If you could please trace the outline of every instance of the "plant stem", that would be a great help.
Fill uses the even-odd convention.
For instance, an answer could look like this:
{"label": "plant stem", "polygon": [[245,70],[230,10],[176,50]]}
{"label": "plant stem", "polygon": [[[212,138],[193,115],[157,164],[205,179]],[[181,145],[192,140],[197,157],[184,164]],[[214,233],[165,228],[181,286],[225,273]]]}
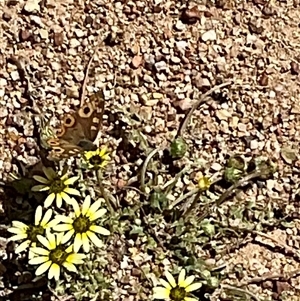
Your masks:
{"label": "plant stem", "polygon": [[149,163],[152,158],[159,150],[160,149],[155,149],[151,151],[145,160],[143,165],[142,167],[140,179],[140,189],[144,194],[145,190],[145,177],[147,168]]}
{"label": "plant stem", "polygon": [[109,197],[106,192],[102,182],[102,175],[101,170],[98,170],[97,173],[97,178],[100,190],[103,197],[104,198],[108,208],[112,214],[114,212],[117,210],[117,206],[116,206],[115,202],[111,201]]}
{"label": "plant stem", "polygon": [[211,207],[206,207],[202,215],[198,218],[198,222],[200,222],[204,220],[209,214],[212,208],[215,208],[216,206],[220,206],[237,188],[243,185],[250,180],[251,180],[260,176],[263,174],[263,171],[254,171],[245,176],[228,188],[220,197],[216,202],[214,206],[212,205],[209,206]]}
{"label": "plant stem", "polygon": [[239,288],[234,286],[228,285],[222,285],[222,288],[228,290],[235,291],[241,293],[243,293],[249,296],[254,300],[256,301],[260,301],[261,300],[257,298],[255,294],[245,289]]}
{"label": "plant stem", "polygon": [[177,133],[176,137],[182,137],[186,128],[187,127],[192,115],[197,108],[203,103],[207,100],[207,97],[217,90],[218,90],[231,84],[232,82],[233,81],[229,81],[216,86],[215,86],[211,89],[202,95],[198,101],[196,101],[188,113],[185,117],[185,118],[179,129],[178,133]]}

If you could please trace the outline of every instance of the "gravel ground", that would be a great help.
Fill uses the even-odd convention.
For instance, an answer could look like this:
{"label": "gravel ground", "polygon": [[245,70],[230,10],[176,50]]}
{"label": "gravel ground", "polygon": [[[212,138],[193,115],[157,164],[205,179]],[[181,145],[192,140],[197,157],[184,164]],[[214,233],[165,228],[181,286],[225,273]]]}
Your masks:
{"label": "gravel ground", "polygon": [[[264,185],[254,184],[249,190],[236,196],[229,205],[242,200],[253,201],[263,207],[273,208],[285,215],[293,215],[293,227],[279,229],[265,228],[249,237],[226,254],[212,259],[215,264],[227,261],[228,278],[223,281],[223,285],[230,285],[238,280],[242,283],[249,282],[247,289],[263,300],[300,300],[300,277],[295,275],[290,279],[254,279],[268,275],[278,275],[299,270],[299,208],[297,196],[300,163],[298,153],[300,134],[299,75],[300,71],[299,50],[300,39],[299,28],[300,9],[298,1],[266,1],[262,0],[244,1],[190,1],[187,8],[184,1],[151,0],[147,1],[118,1],[95,0],[91,1],[29,0],[25,1],[1,0],[0,37],[0,181],[7,182],[10,172],[18,172],[18,161],[30,167],[39,161],[38,150],[35,140],[35,119],[52,116],[50,125],[56,126],[61,115],[72,110],[80,104],[80,92],[89,60],[95,51],[86,88],[88,96],[99,89],[105,89],[106,109],[101,142],[109,141],[116,150],[109,180],[118,187],[134,176],[141,163],[120,141],[114,122],[118,115],[118,124],[125,124],[128,128],[140,131],[152,148],[167,145],[176,135],[180,121],[202,94],[214,86],[227,81],[232,82],[195,112],[184,136],[189,146],[189,153],[182,164],[201,158],[202,165],[209,175],[220,171],[229,155],[239,153],[248,158],[257,155],[264,155],[276,162],[278,170],[273,179],[267,180]],[[146,300],[150,289],[142,285],[139,268],[143,265],[154,275],[158,269],[143,248],[144,241],[128,241],[122,245],[123,237],[116,237],[110,248],[126,248],[121,258],[110,256],[115,287],[113,300]],[[211,294],[211,300],[227,300],[222,288]],[[185,184],[195,185],[192,173]],[[136,197],[131,190],[125,197],[130,200]],[[243,271],[237,276],[237,266]],[[6,216],[2,209],[1,219]],[[169,265],[166,258],[163,265]]]}

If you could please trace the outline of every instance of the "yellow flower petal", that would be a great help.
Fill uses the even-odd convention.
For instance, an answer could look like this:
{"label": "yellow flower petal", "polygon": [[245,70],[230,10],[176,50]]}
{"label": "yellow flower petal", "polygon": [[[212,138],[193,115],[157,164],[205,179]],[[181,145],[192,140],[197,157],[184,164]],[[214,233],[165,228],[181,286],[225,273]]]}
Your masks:
{"label": "yellow flower petal", "polygon": [[15,249],[15,253],[17,254],[20,253],[24,251],[30,246],[31,242],[30,240],[27,240],[23,242]]}
{"label": "yellow flower petal", "polygon": [[52,193],[49,195],[48,196],[45,201],[44,206],[46,208],[50,206],[51,206],[51,205],[53,202],[55,198],[55,194],[53,193]]}
{"label": "yellow flower petal", "polygon": [[35,185],[37,186],[33,186],[31,189],[31,191],[36,192],[41,192],[49,190],[50,188],[49,186],[41,185]]}
{"label": "yellow flower petal", "polygon": [[101,157],[103,157],[107,152],[107,148],[108,150],[107,146],[105,146],[100,150],[99,155]]}
{"label": "yellow flower petal", "polygon": [[19,228],[10,227],[12,228],[8,228],[7,231],[14,234],[26,234],[27,236],[27,231],[28,227],[23,229]]}
{"label": "yellow flower petal", "polygon": [[166,277],[168,281],[174,289],[176,286],[176,282],[173,276],[170,272],[166,271],[165,274]]}
{"label": "yellow flower petal", "polygon": [[29,264],[34,265],[40,264],[39,265],[45,262],[48,262],[49,260],[49,256],[37,256],[39,257],[35,257],[29,260]]}
{"label": "yellow flower petal", "polygon": [[52,220],[45,225],[44,228],[47,229],[52,228],[58,224],[59,222],[59,220],[55,219]]}
{"label": "yellow flower petal", "polygon": [[92,215],[100,208],[101,204],[101,200],[98,200],[94,202],[90,207],[86,214],[86,216],[90,216]]}
{"label": "yellow flower petal", "polygon": [[100,218],[106,213],[106,209],[102,208],[103,209],[100,209],[93,214],[89,216],[90,221],[94,221],[98,219],[99,218]]}
{"label": "yellow flower petal", "polygon": [[63,199],[62,195],[63,197],[63,192],[59,192],[61,193],[57,193],[56,196],[56,204],[58,208],[61,208],[62,204],[62,199]]}
{"label": "yellow flower petal", "polygon": [[[78,200],[73,199],[75,200],[72,202],[73,209],[76,217],[79,217],[81,214],[81,210],[79,205],[77,201]],[[70,223],[71,223],[74,221],[72,220]]]}
{"label": "yellow flower petal", "polygon": [[66,180],[65,179],[64,185],[72,185],[80,178],[77,176],[75,176],[70,178]]}
{"label": "yellow flower petal", "polygon": [[73,253],[67,256],[69,257],[66,258],[66,262],[67,262],[75,264],[80,264],[84,263],[84,259],[86,258],[86,255],[79,253]]}
{"label": "yellow flower petal", "polygon": [[83,249],[87,254],[90,250],[90,247],[89,240],[86,233],[82,233],[82,239]]}
{"label": "yellow flower petal", "polygon": [[171,290],[172,289],[172,285],[171,287],[170,283],[163,279],[159,279],[160,282],[166,289]]}
{"label": "yellow flower petal", "polygon": [[196,276],[191,275],[193,276],[188,276],[184,281],[181,286],[182,287],[186,288],[188,286],[194,281],[195,277]]}
{"label": "yellow flower petal", "polygon": [[32,251],[31,247],[28,252],[28,259],[30,260],[36,257],[36,254],[33,252]]}
{"label": "yellow flower petal", "polygon": [[72,224],[73,223],[73,219],[69,216],[60,215],[56,215],[55,218],[55,220],[56,218],[59,222]]}
{"label": "yellow flower petal", "polygon": [[64,244],[70,240],[74,233],[75,232],[73,228],[72,230],[71,230],[66,233],[65,234],[62,239],[61,243]]}
{"label": "yellow flower petal", "polygon": [[153,298],[156,299],[168,299],[170,295],[170,290],[167,289],[163,287],[155,287],[153,290]]}
{"label": "yellow flower petal", "polygon": [[43,177],[36,175],[32,177],[35,179],[33,180],[37,180],[36,181],[41,183],[44,184],[49,184],[49,180]]}
{"label": "yellow flower petal", "polygon": [[76,273],[78,272],[76,266],[74,264],[67,262],[65,262],[62,264],[68,271]]}
{"label": "yellow flower petal", "polygon": [[178,285],[181,287],[185,287],[184,284],[185,277],[186,275],[186,271],[185,269],[181,269],[181,270],[178,277]]}
{"label": "yellow flower petal", "polygon": [[60,195],[65,202],[70,205],[71,205],[73,201],[72,200],[70,196],[66,193],[65,192],[61,192]]}
{"label": "yellow flower petal", "polygon": [[202,283],[194,283],[190,285],[185,288],[186,292],[191,292],[199,289],[202,285]]}
{"label": "yellow flower petal", "polygon": [[28,227],[25,223],[18,221],[12,221],[13,228],[14,227],[19,228],[24,230],[24,231],[28,229]]}
{"label": "yellow flower petal", "polygon": [[54,235],[53,233],[49,232],[47,232],[46,235],[46,237],[49,243],[49,250],[51,250],[55,249],[57,245],[56,243],[56,239],[59,234]]}
{"label": "yellow flower petal", "polygon": [[82,215],[85,216],[87,212],[90,207],[91,203],[91,198],[88,194],[85,198],[85,199],[82,206]]}
{"label": "yellow flower petal", "polygon": [[52,216],[52,209],[48,209],[45,214],[42,220],[41,220],[40,224],[42,227],[46,227],[47,223],[48,223]]}
{"label": "yellow flower petal", "polygon": [[98,154],[97,153],[96,151],[88,151],[84,153],[84,156],[86,160],[88,160],[92,157]]}
{"label": "yellow flower petal", "polygon": [[68,253],[72,253],[73,251],[74,245],[70,245],[69,248],[68,246],[66,250],[65,248],[65,252]]}
{"label": "yellow flower petal", "polygon": [[52,279],[53,278],[57,281],[59,280],[60,272],[60,266],[58,264],[54,263],[53,262],[49,270],[48,275],[48,279]]}
{"label": "yellow flower petal", "polygon": [[48,256],[50,252],[48,252],[50,251],[40,247],[32,247],[31,250],[32,252],[38,255],[47,256]]}
{"label": "yellow flower petal", "polygon": [[38,191],[42,192],[50,190],[50,187],[48,186],[46,186],[42,188]]}
{"label": "yellow flower petal", "polygon": [[48,262],[45,262],[37,268],[36,272],[34,273],[38,276],[41,275],[46,272],[51,265],[52,262],[50,261],[46,261]]}
{"label": "yellow flower petal", "polygon": [[56,243],[55,241],[55,247],[61,244],[61,242],[64,236],[64,233],[60,232],[61,233],[56,233],[55,235],[56,241],[55,239]]}
{"label": "yellow flower petal", "polygon": [[40,235],[37,235],[37,238],[41,244],[49,250],[53,249],[51,248],[51,244],[50,244],[49,240],[44,237]]}
{"label": "yellow flower petal", "polygon": [[96,225],[92,225],[91,227],[90,225],[90,231],[91,231],[95,232],[99,234],[106,235],[104,236],[110,235],[110,231],[100,226]]}
{"label": "yellow flower petal", "polygon": [[64,190],[64,192],[69,194],[77,196],[81,196],[80,192],[76,189],[68,187],[67,186]]}
{"label": "yellow flower petal", "polygon": [[63,232],[68,231],[73,229],[73,225],[71,224],[58,224],[60,225],[55,225],[57,226],[53,227],[53,230],[60,232]]}
{"label": "yellow flower petal", "polygon": [[42,218],[42,206],[38,206],[35,212],[35,226],[38,226]]}
{"label": "yellow flower petal", "polygon": [[99,246],[99,248],[103,246],[103,242],[100,240],[96,234],[90,231],[89,230],[86,234],[93,244],[95,244],[98,248]]}
{"label": "yellow flower petal", "polygon": [[28,236],[25,232],[24,234],[18,234],[13,236],[8,239],[11,241],[15,241],[22,240],[28,238]]}
{"label": "yellow flower petal", "polygon": [[74,252],[77,253],[82,245],[82,243],[81,234],[79,233],[77,233],[74,240]]}

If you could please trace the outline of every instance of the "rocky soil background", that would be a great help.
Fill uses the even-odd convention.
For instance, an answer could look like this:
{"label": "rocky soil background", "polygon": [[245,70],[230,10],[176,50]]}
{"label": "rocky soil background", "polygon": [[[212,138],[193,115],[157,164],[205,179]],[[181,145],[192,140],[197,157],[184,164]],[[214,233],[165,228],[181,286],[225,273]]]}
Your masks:
{"label": "rocky soil background", "polygon": [[[234,201],[252,200],[277,212],[293,216],[293,226],[287,229],[265,229],[263,233],[256,235],[221,258],[211,258],[214,264],[226,261],[229,270],[240,265],[243,282],[258,279],[247,287],[260,300],[300,300],[299,238],[299,201],[298,194],[300,161],[298,155],[300,135],[299,113],[300,33],[299,27],[300,9],[298,1],[266,1],[262,0],[244,1],[177,1],[173,0],[117,1],[29,0],[25,1],[1,0],[0,8],[0,181],[6,183],[11,172],[19,172],[20,161],[24,166],[32,166],[39,161],[35,128],[41,118],[53,116],[49,125],[56,126],[63,113],[71,111],[80,104],[80,95],[88,62],[94,53],[86,87],[88,96],[100,89],[105,89],[106,111],[101,143],[112,140],[117,149],[112,164],[111,184],[121,186],[134,176],[135,167],[141,164],[128,157],[128,150],[122,148],[119,137],[109,135],[109,129],[114,128],[114,118],[108,118],[110,112],[121,118],[117,123],[138,128],[152,148],[166,146],[176,135],[180,122],[188,111],[204,92],[221,83],[231,83],[194,113],[185,137],[190,149],[186,161],[201,157],[211,175],[221,170],[228,155],[239,153],[245,156],[265,155],[277,163],[279,171],[261,187],[257,183]],[[141,264],[149,266],[150,272],[156,269],[148,255],[131,241],[120,262],[114,262],[115,282],[114,300],[147,300],[150,287],[143,287],[138,269]],[[226,300],[221,289],[210,296],[211,300]],[[230,285],[237,277],[235,272],[223,283]],[[0,240],[5,254],[6,237]],[[265,281],[259,277],[278,275]],[[292,276],[282,277],[290,271],[294,271]],[[196,181],[192,177],[186,180],[192,184]],[[5,213],[2,207],[1,216],[4,221]]]}

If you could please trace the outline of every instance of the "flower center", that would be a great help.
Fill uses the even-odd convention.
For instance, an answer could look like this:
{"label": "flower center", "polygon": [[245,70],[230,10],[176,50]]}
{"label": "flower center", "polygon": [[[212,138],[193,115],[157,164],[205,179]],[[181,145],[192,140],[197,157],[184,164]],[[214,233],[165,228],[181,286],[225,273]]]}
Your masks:
{"label": "flower center", "polygon": [[58,245],[56,248],[49,253],[49,257],[50,261],[59,265],[60,266],[64,263],[69,255],[69,254],[65,252],[65,248],[61,245]]}
{"label": "flower center", "polygon": [[96,155],[92,156],[89,160],[90,164],[94,165],[99,166],[102,164],[103,160],[101,156],[99,155]]}
{"label": "flower center", "polygon": [[170,292],[170,299],[176,301],[183,301],[186,296],[186,293],[185,288],[181,287],[174,287],[176,288],[172,288]]}
{"label": "flower center", "polygon": [[45,229],[41,226],[37,226],[31,225],[27,230],[28,239],[33,242],[38,242],[37,235],[42,235],[43,237],[45,233]]}
{"label": "flower center", "polygon": [[79,217],[75,219],[73,223],[73,227],[76,233],[84,233],[88,231],[90,229],[91,223],[88,217],[80,216]]}
{"label": "flower center", "polygon": [[62,180],[60,179],[55,179],[51,184],[50,188],[50,192],[53,193],[59,193],[63,191],[66,187],[66,186]]}

